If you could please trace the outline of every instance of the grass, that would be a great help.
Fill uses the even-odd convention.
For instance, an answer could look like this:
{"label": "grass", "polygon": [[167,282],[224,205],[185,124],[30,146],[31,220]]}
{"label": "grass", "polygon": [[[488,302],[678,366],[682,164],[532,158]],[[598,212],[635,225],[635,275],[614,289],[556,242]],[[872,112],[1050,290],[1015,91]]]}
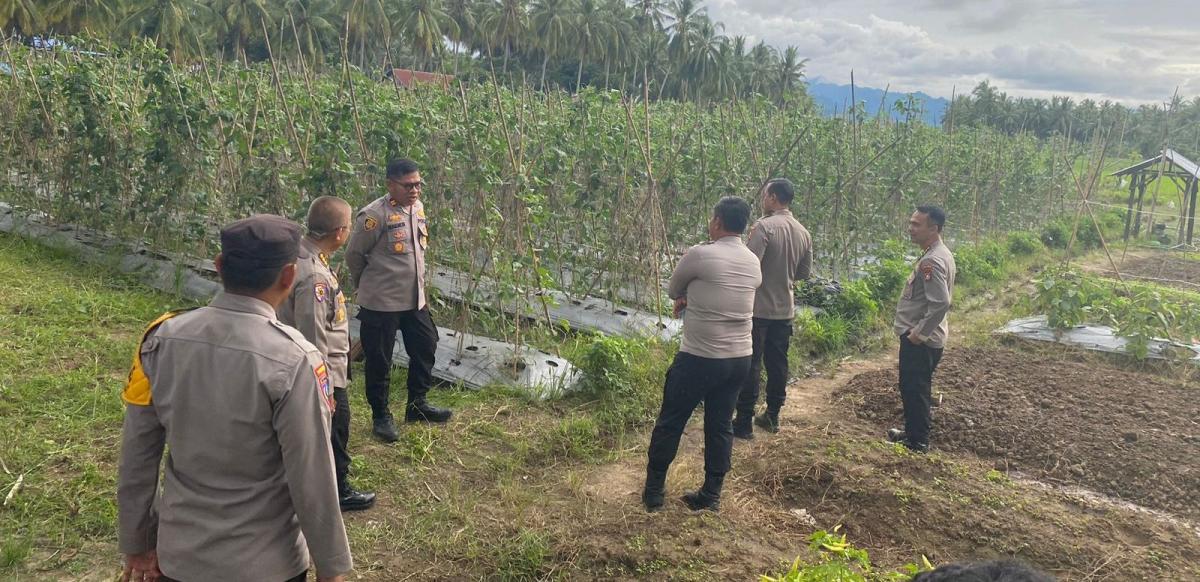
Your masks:
{"label": "grass", "polygon": [[[0,292],[0,498],[24,475],[23,486],[0,512],[0,577],[45,570],[74,574],[115,570],[115,484],[123,409],[119,396],[136,341],[145,324],[164,311],[192,305],[169,295],[150,291],[131,279],[24,240],[0,234],[0,277],[9,282]],[[526,579],[544,570],[558,542],[549,528],[513,525],[512,517],[536,515],[545,486],[567,487],[559,476],[547,478],[545,469],[573,463],[585,466],[616,458],[642,436],[640,428],[654,419],[662,373],[671,355],[669,347],[652,343],[628,348],[636,358],[627,368],[629,393],[610,399],[587,393],[552,402],[534,402],[515,389],[437,390],[430,397],[456,410],[460,419],[447,427],[402,424],[400,442],[388,447],[371,439],[360,364],[355,364],[350,393],[354,415],[352,423],[353,481],[358,488],[378,491],[388,509],[361,521],[350,515],[352,544],[362,571],[395,567],[370,557],[381,552],[411,553],[411,548],[422,547],[419,559],[441,564],[466,559],[501,579]],[[560,352],[577,362],[593,341],[587,336],[558,337]],[[394,398],[404,398],[404,370],[393,373]],[[544,344],[555,340],[550,334],[537,340]]]}
{"label": "grass", "polygon": [[10,571],[30,565],[40,567],[62,561],[70,572],[84,566],[82,556],[70,556],[96,540],[110,538],[115,528],[115,472],[119,449],[122,411],[119,395],[140,328],[157,315],[182,303],[166,295],[147,292],[134,282],[101,269],[80,264],[69,255],[6,236],[0,238],[0,280],[8,282],[0,290],[0,442],[0,487],[5,495],[22,474],[25,482],[8,506],[0,510],[0,531],[5,532],[0,567]]}
{"label": "grass", "polygon": [[[653,342],[600,341],[589,335],[531,335],[541,345],[556,343],[561,355],[585,367],[591,357],[617,373],[583,392],[557,401],[537,402],[512,389],[437,389],[430,398],[455,409],[456,419],[447,426],[401,425],[401,442],[387,446],[370,438],[370,418],[363,394],[361,365],[355,364],[352,386],[352,484],[381,495],[376,510],[346,516],[358,577],[392,580],[399,571],[416,579],[459,578],[502,580],[563,579],[583,572],[602,577],[696,580],[732,577],[730,568],[768,570],[788,552],[775,553],[781,535],[754,514],[777,503],[775,496],[734,494],[728,513],[695,516],[678,509],[647,516],[636,503],[647,433],[660,399],[663,372],[675,348]],[[0,512],[0,579],[106,577],[116,573],[114,489],[122,410],[118,396],[137,335],[146,321],[181,303],[98,267],[85,266],[67,255],[0,234],[0,273],[9,283],[0,292],[0,498],[23,473],[24,486]],[[801,440],[811,453],[763,450],[764,460],[740,447],[732,489],[749,491],[754,483],[779,483],[815,464],[872,476],[889,496],[896,490],[909,499],[910,515],[922,511],[922,497],[934,492],[959,499],[982,490],[987,507],[1016,507],[1022,494],[976,464],[951,464],[940,455],[917,456],[866,437],[814,434]],[[918,478],[870,469],[884,458],[917,469],[946,465],[945,484],[961,478],[956,489],[935,488]],[[696,486],[702,472],[697,442],[684,444],[668,485],[675,489]],[[960,291],[963,309],[984,311],[986,285]],[[727,549],[699,545],[702,538],[723,536],[745,541]],[[404,397],[404,371],[393,373],[395,399]],[[797,465],[776,480],[772,460]],[[1029,258],[1007,275],[1027,269],[1037,258]]]}

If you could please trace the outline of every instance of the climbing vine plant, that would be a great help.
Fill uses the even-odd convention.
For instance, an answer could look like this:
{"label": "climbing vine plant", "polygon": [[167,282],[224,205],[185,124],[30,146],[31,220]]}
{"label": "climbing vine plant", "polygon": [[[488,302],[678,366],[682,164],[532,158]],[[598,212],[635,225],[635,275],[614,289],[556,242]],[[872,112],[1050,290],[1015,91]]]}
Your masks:
{"label": "climbing vine plant", "polygon": [[795,211],[817,240],[818,268],[827,275],[843,276],[882,241],[899,235],[914,203],[939,202],[949,211],[951,237],[977,238],[999,231],[1030,228],[1058,212],[1071,192],[1070,164],[1080,147],[975,128],[951,131],[922,124],[914,103],[901,121],[868,117],[860,106],[835,119],[757,98],[708,105],[630,100],[615,91],[537,92],[484,84],[402,88],[362,75],[348,64],[321,74],[295,63],[270,62],[248,68],[231,62],[201,61],[182,67],[149,42],[129,48],[98,47],[106,56],[34,51],[10,42],[0,52],[14,73],[0,78],[0,149],[4,153],[0,200],[46,214],[52,221],[85,225],[124,240],[199,257],[211,257],[218,225],[253,212],[273,212],[300,219],[313,196],[336,194],[359,206],[382,194],[382,168],[389,157],[417,159],[430,186],[425,193],[434,231],[433,261],[501,281],[501,301],[513,301],[549,287],[661,308],[660,285],[680,251],[702,239],[710,206],[724,194],[753,198],[768,177],[785,176],[798,185]]}

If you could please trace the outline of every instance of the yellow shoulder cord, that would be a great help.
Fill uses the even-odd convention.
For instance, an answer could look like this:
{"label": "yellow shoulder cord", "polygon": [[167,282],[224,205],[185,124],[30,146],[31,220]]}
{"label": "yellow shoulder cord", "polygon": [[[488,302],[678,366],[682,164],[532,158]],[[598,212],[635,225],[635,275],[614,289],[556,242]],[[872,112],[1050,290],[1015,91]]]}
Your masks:
{"label": "yellow shoulder cord", "polygon": [[155,319],[145,330],[140,339],[135,350],[131,368],[126,385],[122,393],[122,398],[126,403],[141,406],[148,406],[151,402],[151,388],[149,380],[145,374],[141,363],[140,354],[142,345],[147,337],[163,322],[174,317],[184,311],[172,311],[164,314]]}

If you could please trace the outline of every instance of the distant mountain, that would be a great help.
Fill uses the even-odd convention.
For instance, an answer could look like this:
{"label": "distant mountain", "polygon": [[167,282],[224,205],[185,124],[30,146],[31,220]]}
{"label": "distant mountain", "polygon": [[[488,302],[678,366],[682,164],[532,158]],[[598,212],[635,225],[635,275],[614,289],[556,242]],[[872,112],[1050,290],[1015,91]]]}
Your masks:
{"label": "distant mountain", "polygon": [[[851,102],[851,86],[828,83],[819,78],[807,82],[807,92],[826,115],[843,114]],[[911,93],[923,106],[922,120],[931,125],[938,126],[945,111],[949,105],[949,99],[930,96],[922,92]],[[882,102],[885,98],[885,90],[861,86],[854,86],[854,99],[865,103],[868,115],[876,115]],[[887,91],[885,109],[893,119],[900,119],[894,108],[895,102],[907,100],[909,93]]]}

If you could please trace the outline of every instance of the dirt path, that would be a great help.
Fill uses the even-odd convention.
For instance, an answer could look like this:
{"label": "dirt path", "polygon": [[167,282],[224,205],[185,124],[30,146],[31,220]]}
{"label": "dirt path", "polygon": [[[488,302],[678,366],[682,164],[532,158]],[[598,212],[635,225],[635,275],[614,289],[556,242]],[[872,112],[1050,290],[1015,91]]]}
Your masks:
{"label": "dirt path", "polygon": [[[870,378],[882,402],[899,405],[894,393],[896,355],[888,351],[869,357],[842,361],[832,373],[796,380],[789,387],[780,433],[773,435],[757,432],[754,441],[736,441],[733,465],[719,515],[694,515],[673,500],[702,480],[702,426],[695,418],[688,428],[668,480],[669,508],[652,516],[640,511],[639,495],[644,477],[644,449],[586,472],[582,490],[590,502],[600,505],[599,517],[610,511],[622,515],[621,529],[580,532],[584,556],[594,547],[608,563],[626,564],[613,574],[618,578],[645,577],[647,563],[659,564],[667,577],[687,579],[688,572],[734,579],[778,570],[780,564],[806,552],[807,538],[814,530],[840,525],[853,543],[868,550],[878,566],[895,567],[928,556],[934,563],[1015,556],[1068,580],[1200,579],[1200,533],[1192,522],[1164,511],[1152,511],[1104,496],[1077,485],[1043,482],[1044,476],[996,471],[996,459],[955,445],[927,456],[911,455],[883,442],[883,423],[856,418],[854,405],[838,395]],[[993,350],[997,342],[989,335],[1029,285],[1022,281],[975,298],[952,321],[952,346],[973,343]],[[956,389],[956,381],[936,382],[935,391]],[[1003,364],[1018,374],[1021,367],[1009,357]],[[957,406],[957,395],[948,395],[947,406]],[[634,551],[627,540],[644,540]],[[1103,465],[1087,468],[1103,476]],[[946,374],[962,371],[947,365]],[[976,358],[986,367],[986,353]]]}

